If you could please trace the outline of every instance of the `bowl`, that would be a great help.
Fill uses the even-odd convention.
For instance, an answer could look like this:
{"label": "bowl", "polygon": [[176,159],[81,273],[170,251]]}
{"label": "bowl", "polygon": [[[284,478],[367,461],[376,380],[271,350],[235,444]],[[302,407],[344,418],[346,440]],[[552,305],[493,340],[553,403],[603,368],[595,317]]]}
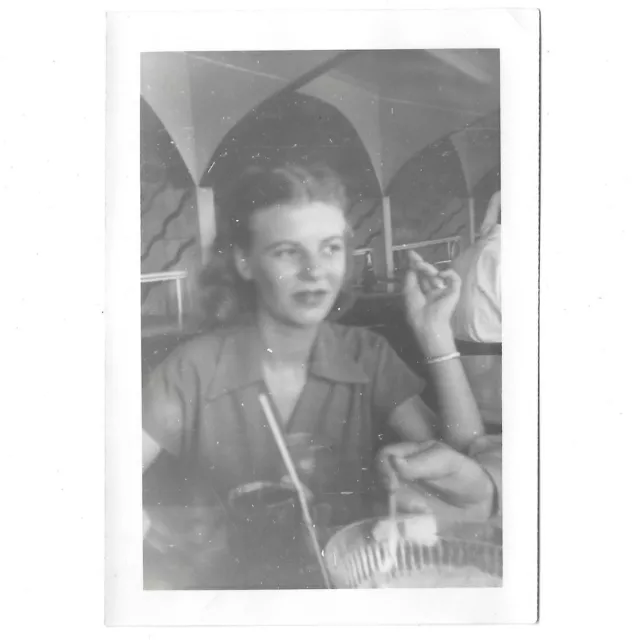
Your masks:
{"label": "bowl", "polygon": [[[325,562],[334,588],[410,588],[449,587],[502,587],[502,528],[494,524],[450,521],[437,523],[438,535],[436,544],[429,544],[401,535],[397,547],[391,549],[387,541],[375,539],[374,530],[383,519],[375,518],[354,523],[338,531],[328,542],[324,551]],[[397,519],[401,532],[408,519],[417,516],[402,516]]]}

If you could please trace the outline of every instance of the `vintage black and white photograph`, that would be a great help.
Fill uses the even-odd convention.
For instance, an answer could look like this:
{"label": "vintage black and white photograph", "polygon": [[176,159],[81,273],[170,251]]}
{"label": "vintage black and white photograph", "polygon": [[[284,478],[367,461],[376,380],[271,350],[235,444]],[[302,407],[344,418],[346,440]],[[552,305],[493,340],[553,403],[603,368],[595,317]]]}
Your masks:
{"label": "vintage black and white photograph", "polygon": [[300,589],[304,588],[501,587],[502,581],[501,468],[501,341],[500,52],[494,49],[462,50],[275,51],[142,53],[141,59],[141,250],[145,589]]}
{"label": "vintage black and white photograph", "polygon": [[8,588],[7,637],[48,636],[58,627],[68,639],[117,633],[128,638],[209,637],[275,631],[278,637],[344,635],[422,637],[429,634],[476,638],[517,637],[555,626],[563,635],[627,637],[634,626],[636,527],[632,521],[638,414],[633,340],[616,340],[624,321],[635,316],[631,259],[638,251],[629,187],[635,180],[638,128],[618,126],[635,103],[630,71],[636,25],[625,12],[551,3],[531,9],[399,9],[390,1],[183,3],[129,3],[125,12],[75,2],[5,14],[2,164],[5,223],[4,367],[10,385],[3,397],[5,514],[3,578]]}
{"label": "vintage black and white photograph", "polygon": [[[138,235],[121,237],[128,266],[136,259],[139,282],[134,309],[125,308],[138,327],[127,343],[141,377],[119,381],[127,407],[114,506],[129,500],[134,517],[121,520],[121,572],[132,572],[137,599],[167,614],[172,592],[183,604],[200,602],[197,593],[217,594],[217,613],[230,620],[233,594],[251,599],[261,594],[389,593],[424,593],[444,604],[426,611],[430,619],[482,621],[473,611],[505,611],[516,583],[535,589],[535,503],[535,385],[523,394],[519,374],[503,376],[503,336],[526,328],[520,319],[525,309],[534,328],[536,308],[519,297],[536,289],[513,288],[502,267],[502,256],[529,255],[519,282],[532,282],[537,256],[518,245],[524,232],[535,248],[536,208],[505,206],[524,184],[536,186],[537,174],[504,165],[519,137],[504,115],[505,77],[515,88],[512,41],[479,37],[484,46],[443,46],[444,37],[415,39],[434,46],[335,47],[257,46],[201,46],[207,36],[191,39],[196,46],[119,46],[120,91],[130,96],[120,113],[139,141],[139,157],[132,157],[129,130],[115,128],[113,143],[128,166],[126,178],[139,201],[126,200],[126,209],[139,212]],[[519,310],[503,328],[503,275],[511,296]],[[522,409],[528,415],[503,436],[503,387],[507,418]],[[536,353],[533,333],[518,362]],[[524,616],[524,595],[510,615]],[[119,606],[133,610],[120,589]],[[513,349],[504,353],[513,368]]]}

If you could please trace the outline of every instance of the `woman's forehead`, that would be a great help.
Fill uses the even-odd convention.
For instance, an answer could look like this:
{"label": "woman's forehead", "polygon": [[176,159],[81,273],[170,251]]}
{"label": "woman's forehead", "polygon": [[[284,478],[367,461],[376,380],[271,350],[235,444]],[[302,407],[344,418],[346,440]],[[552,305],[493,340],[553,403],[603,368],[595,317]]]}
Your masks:
{"label": "woman's forehead", "polygon": [[277,206],[257,212],[252,216],[251,227],[254,242],[262,245],[288,241],[301,242],[318,240],[344,234],[346,230],[346,222],[344,213],[338,206],[326,203],[316,202],[294,205]]}

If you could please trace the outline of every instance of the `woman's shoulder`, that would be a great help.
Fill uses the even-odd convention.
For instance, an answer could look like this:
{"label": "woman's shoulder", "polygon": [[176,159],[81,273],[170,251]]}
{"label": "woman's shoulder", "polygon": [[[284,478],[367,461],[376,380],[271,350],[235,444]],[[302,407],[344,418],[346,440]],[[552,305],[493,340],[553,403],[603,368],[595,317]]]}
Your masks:
{"label": "woman's shoulder", "polygon": [[232,326],[208,330],[186,338],[172,350],[165,361],[166,365],[178,364],[182,367],[191,366],[197,369],[209,369],[217,359],[226,341],[231,337],[241,332],[243,327],[237,326]]}

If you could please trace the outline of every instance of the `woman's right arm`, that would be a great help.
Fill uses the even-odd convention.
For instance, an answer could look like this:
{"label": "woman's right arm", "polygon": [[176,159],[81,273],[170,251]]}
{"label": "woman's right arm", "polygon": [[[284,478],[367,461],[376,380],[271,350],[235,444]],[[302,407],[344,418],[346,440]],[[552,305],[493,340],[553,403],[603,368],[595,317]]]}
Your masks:
{"label": "woman's right arm", "polygon": [[158,367],[153,371],[143,391],[142,406],[142,467],[145,472],[163,449],[175,456],[181,456],[185,430],[193,430],[198,400],[198,375],[192,358],[182,349],[173,353]]}
{"label": "woman's right arm", "polygon": [[[142,469],[143,473],[147,470],[158,456],[160,454],[161,448],[144,429],[142,432]],[[146,539],[148,533],[152,525],[149,515],[143,507],[143,537]]]}
{"label": "woman's right arm", "polygon": [[[142,474],[146,472],[163,450],[179,456],[184,428],[193,428],[192,422],[194,418],[193,410],[197,397],[197,388],[195,370],[183,357],[173,354],[154,371],[143,391],[142,416]],[[143,530],[145,539],[152,525],[149,515],[143,508]]]}

